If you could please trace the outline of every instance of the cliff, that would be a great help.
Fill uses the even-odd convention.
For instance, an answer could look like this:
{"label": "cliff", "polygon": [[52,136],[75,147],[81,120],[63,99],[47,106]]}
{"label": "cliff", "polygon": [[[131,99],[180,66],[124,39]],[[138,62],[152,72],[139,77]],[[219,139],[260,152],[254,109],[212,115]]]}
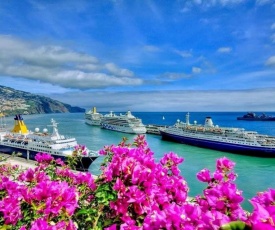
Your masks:
{"label": "cliff", "polygon": [[55,113],[70,113],[85,112],[85,109],[69,105],[56,100],[51,99],[51,98],[30,93],[3,86],[0,85],[0,112],[2,112],[6,115],[14,115],[15,113],[28,114],[32,114]]}

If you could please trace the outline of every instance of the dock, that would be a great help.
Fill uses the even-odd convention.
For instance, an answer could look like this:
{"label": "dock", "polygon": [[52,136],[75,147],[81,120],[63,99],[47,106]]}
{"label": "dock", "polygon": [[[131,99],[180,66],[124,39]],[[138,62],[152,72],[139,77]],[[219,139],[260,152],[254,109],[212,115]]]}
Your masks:
{"label": "dock", "polygon": [[0,165],[4,164],[8,164],[13,165],[11,166],[17,165],[24,169],[33,168],[35,168],[37,162],[32,160],[27,160],[27,159],[15,156],[13,156],[9,154],[0,153]]}
{"label": "dock", "polygon": [[160,130],[161,128],[165,128],[168,126],[164,125],[149,124],[147,125],[146,126],[146,132],[147,134],[151,134],[160,135]]}

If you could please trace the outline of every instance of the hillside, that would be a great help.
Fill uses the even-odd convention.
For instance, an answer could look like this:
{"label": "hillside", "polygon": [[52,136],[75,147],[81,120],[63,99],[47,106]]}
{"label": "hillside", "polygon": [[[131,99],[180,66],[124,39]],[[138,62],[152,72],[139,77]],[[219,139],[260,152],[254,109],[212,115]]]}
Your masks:
{"label": "hillside", "polygon": [[50,98],[18,90],[9,87],[1,86],[0,84],[0,111],[7,115],[14,115],[15,113],[28,114],[33,114],[56,113],[66,113],[85,112],[85,109],[79,107],[75,107]]}

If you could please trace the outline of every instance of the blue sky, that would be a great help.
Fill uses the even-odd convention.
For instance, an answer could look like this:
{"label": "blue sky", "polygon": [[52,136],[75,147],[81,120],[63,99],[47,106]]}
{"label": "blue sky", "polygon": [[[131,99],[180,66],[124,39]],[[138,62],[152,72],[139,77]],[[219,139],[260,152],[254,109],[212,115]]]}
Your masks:
{"label": "blue sky", "polygon": [[0,2],[0,84],[33,93],[42,94],[69,104],[87,108],[95,106],[101,111],[124,111],[129,109],[134,111],[275,111],[275,0],[177,0],[173,1],[163,0],[73,0],[62,1],[54,0],[43,1],[35,0],[10,0]]}

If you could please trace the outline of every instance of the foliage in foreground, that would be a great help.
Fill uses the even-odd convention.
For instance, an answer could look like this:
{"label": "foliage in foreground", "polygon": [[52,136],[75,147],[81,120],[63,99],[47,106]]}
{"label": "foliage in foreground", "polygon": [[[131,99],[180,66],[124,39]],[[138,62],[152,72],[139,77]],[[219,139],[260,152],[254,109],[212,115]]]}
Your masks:
{"label": "foliage in foreground", "polygon": [[181,176],[178,166],[184,160],[171,152],[167,154],[157,163],[153,157],[153,152],[149,149],[144,136],[138,136],[132,144],[127,144],[125,139],[117,146],[106,146],[100,153],[106,156],[99,177],[94,177],[89,173],[76,172],[71,170],[61,160],[54,160],[49,154],[41,153],[36,155],[37,167],[33,169],[21,170],[18,166],[0,165],[0,229],[10,229],[31,230],[42,229],[46,230],[101,229],[111,230],[122,229],[137,229],[141,230],[164,229],[199,229],[203,230],[212,229],[275,229],[275,189],[270,189],[265,192],[258,193],[255,197],[250,200],[254,208],[250,215],[240,206],[244,199],[234,183],[236,176],[234,172],[234,163],[226,158],[217,159],[216,170],[212,173],[207,169],[202,170],[196,175],[199,181],[206,183],[206,187],[201,194],[190,200],[188,196],[188,187],[185,179]]}

